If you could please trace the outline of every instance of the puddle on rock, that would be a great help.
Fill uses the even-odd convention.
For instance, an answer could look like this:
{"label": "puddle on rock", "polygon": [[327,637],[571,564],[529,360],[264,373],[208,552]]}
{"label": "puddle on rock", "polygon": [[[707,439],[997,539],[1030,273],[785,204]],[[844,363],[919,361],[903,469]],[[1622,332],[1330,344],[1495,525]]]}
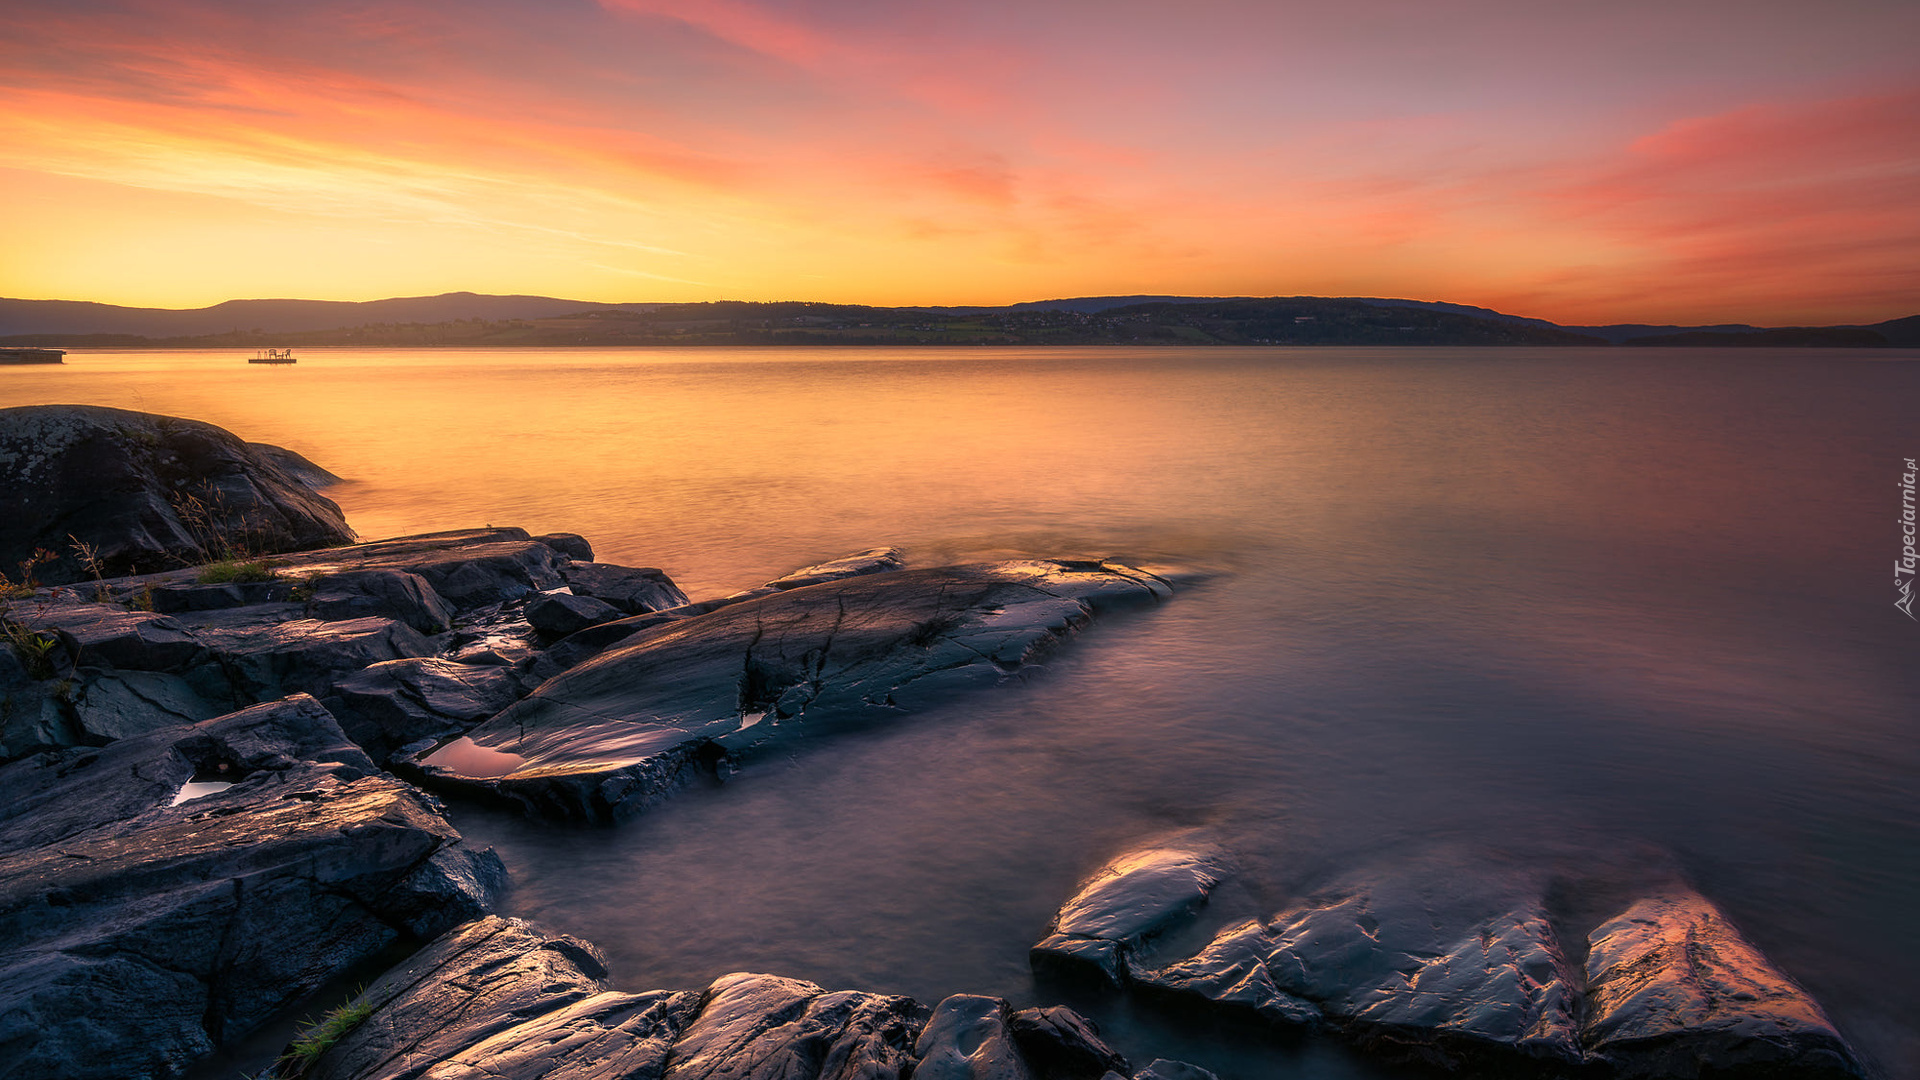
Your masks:
{"label": "puddle on rock", "polygon": [[463,776],[482,779],[504,776],[524,765],[526,759],[519,755],[479,745],[469,737],[461,736],[436,750],[421,760],[422,765],[442,767]]}
{"label": "puddle on rock", "polygon": [[177,806],[189,801],[218,793],[234,786],[232,781],[188,781],[179,789],[169,806]]}

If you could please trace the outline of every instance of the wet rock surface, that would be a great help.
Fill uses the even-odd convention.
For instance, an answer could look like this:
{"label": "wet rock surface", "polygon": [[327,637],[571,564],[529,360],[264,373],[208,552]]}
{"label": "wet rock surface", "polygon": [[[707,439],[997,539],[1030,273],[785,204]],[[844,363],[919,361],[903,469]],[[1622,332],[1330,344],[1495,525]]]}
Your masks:
{"label": "wet rock surface", "polygon": [[902,716],[1024,672],[1089,620],[1096,610],[1157,602],[1171,591],[1157,579],[1115,564],[1032,561],[865,574],[772,593],[685,619],[665,622],[545,683],[522,701],[467,733],[473,747],[514,759],[511,769],[477,772],[449,751],[413,760],[430,783],[514,801],[538,816],[612,822],[644,809],[705,766],[774,743]]}
{"label": "wet rock surface", "polygon": [[[216,1044],[245,1031],[405,934],[426,938],[485,912],[505,876],[495,856],[467,848],[430,798],[378,771],[314,700],[300,696],[207,721],[126,738],[105,747],[47,753],[0,768],[0,1063],[0,1075],[82,1077],[172,1076]],[[175,801],[190,779],[230,779],[232,786],[200,798]]]}
{"label": "wet rock surface", "polygon": [[55,557],[35,570],[39,581],[58,585],[91,577],[72,547],[75,539],[93,547],[105,576],[150,572],[207,561],[227,548],[263,553],[293,551],[351,542],[353,535],[335,504],[286,467],[296,455],[261,452],[220,428],[201,422],[96,406],[45,405],[0,409],[0,565],[10,569],[43,548]]}
{"label": "wet rock surface", "polygon": [[1587,988],[1586,1046],[1591,1059],[1613,1066],[1620,1075],[1693,1077],[1721,1072],[1783,1070],[1799,1075],[1852,1076],[1859,1072],[1851,1052],[1813,998],[1781,973],[1704,897],[1686,890],[1643,899],[1592,931],[1585,965]]}
{"label": "wet rock surface", "polygon": [[750,973],[725,974],[703,990],[622,992],[609,987],[605,961],[591,945],[520,920],[488,916],[454,930],[378,980],[360,998],[372,1011],[304,1074],[314,1080],[532,1080],[536,1078],[628,1078],[632,1080],[896,1080],[901,1077],[983,1080],[1082,1080],[1096,1066],[1128,1072],[1126,1061],[1105,1045],[1087,1020],[1064,1008],[1013,1012],[1001,998],[957,994],[928,1009],[909,998],[854,991],[830,991],[800,980]]}
{"label": "wet rock surface", "polygon": [[[95,745],[160,727],[199,720],[298,691],[341,706],[340,718],[379,760],[411,741],[449,736],[496,713],[562,667],[543,656],[547,641],[528,621],[527,609],[545,588],[566,589],[557,573],[570,565],[565,556],[517,529],[486,529],[432,534],[275,557],[270,581],[201,583],[194,569],[96,581],[0,601],[0,616],[46,644],[44,656],[28,657],[18,648],[0,649],[0,761],[59,746]],[[629,572],[656,591],[680,596],[669,579],[655,569]],[[563,595],[564,601],[597,606],[602,617],[622,617],[599,601]],[[618,577],[626,568],[593,563],[602,576]],[[401,669],[379,668],[396,660],[434,661]]]}
{"label": "wet rock surface", "polygon": [[678,607],[689,603],[688,597],[660,570],[653,568],[629,568],[588,561],[575,561],[562,568],[560,572],[575,595],[599,600],[626,615],[638,615]]}
{"label": "wet rock surface", "polygon": [[[1546,876],[1467,873],[1456,876],[1373,873],[1341,878],[1273,916],[1229,923],[1194,955],[1152,969],[1137,964],[1122,968],[1130,987],[1152,998],[1181,1000],[1286,1026],[1330,1028],[1381,1054],[1454,1068],[1597,1069],[1605,1076],[1690,1077],[1723,1075],[1858,1076],[1860,1064],[1812,999],[1736,932],[1709,900],[1681,886],[1638,901],[1593,929],[1583,971],[1568,959],[1561,937],[1563,916],[1549,909]],[[1087,894],[1116,878],[1097,877],[1060,915],[1061,926],[1085,911]],[[1163,854],[1152,849],[1138,854],[1145,862]]]}
{"label": "wet rock surface", "polygon": [[333,683],[328,701],[346,733],[378,761],[385,761],[397,749],[424,740],[436,740],[463,731],[511,704],[520,694],[512,675],[503,668],[463,664],[440,658],[404,658],[376,663]]}
{"label": "wet rock surface", "polygon": [[1211,891],[1233,872],[1224,851],[1203,844],[1156,847],[1127,853],[1104,866],[1060,909],[1046,937],[1033,947],[1030,959],[1037,970],[1070,974],[1089,970],[1117,987],[1127,980],[1130,959],[1149,939],[1189,917],[1203,905]]}
{"label": "wet rock surface", "polygon": [[591,597],[566,594],[546,594],[535,598],[525,605],[525,618],[534,629],[549,639],[557,639],[601,623],[609,622],[623,617],[623,612],[610,604]]}

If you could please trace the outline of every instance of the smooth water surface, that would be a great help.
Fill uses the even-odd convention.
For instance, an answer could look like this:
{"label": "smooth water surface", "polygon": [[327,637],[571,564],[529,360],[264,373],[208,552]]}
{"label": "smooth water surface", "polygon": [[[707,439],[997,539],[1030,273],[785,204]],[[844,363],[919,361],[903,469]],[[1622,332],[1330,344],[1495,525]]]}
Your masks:
{"label": "smooth water surface", "polygon": [[[498,846],[518,881],[511,909],[600,943],[626,987],[692,986],[741,968],[932,999],[960,990],[1058,1001],[1029,977],[1024,953],[1077,880],[1126,846],[1186,828],[1213,829],[1250,869],[1220,909],[1271,912],[1332,874],[1377,865],[1456,875],[1545,866],[1594,879],[1682,874],[1820,999],[1853,1042],[1893,1077],[1919,1077],[1920,898],[1920,627],[1893,608],[1901,459],[1920,455],[1920,354],[1910,351],[1531,349],[664,350],[310,350],[294,368],[258,368],[216,352],[73,353],[64,367],[0,370],[0,403],[89,402],[193,417],[296,450],[349,480],[330,491],[364,538],[487,524],[584,533],[604,561],[663,567],[696,598],[749,586],[804,564],[877,544],[901,544],[917,564],[1008,554],[1097,555],[1188,564],[1215,575],[1159,609],[1100,622],[1036,679],[889,727],[825,741],[680,797],[619,830],[560,830],[469,807],[455,813],[470,838]],[[1097,999],[1084,1002],[1136,1062],[1172,1055],[1218,1067],[1231,1080],[1398,1076],[1325,1042],[1217,1032]]]}

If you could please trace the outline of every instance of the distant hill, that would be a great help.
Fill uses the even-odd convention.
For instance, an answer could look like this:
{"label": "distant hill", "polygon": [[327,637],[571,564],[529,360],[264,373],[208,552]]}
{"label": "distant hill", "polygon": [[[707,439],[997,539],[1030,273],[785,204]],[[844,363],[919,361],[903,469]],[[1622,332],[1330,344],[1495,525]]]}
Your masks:
{"label": "distant hill", "polygon": [[588,310],[645,310],[654,304],[606,304],[533,296],[500,296],[460,292],[428,297],[397,298],[363,302],[345,302],[285,299],[235,300],[200,309],[134,308],[79,301],[0,299],[0,336],[121,334],[155,338],[195,336],[240,331],[279,333],[332,329],[380,323],[435,323],[477,318],[486,320],[547,318]]}
{"label": "distant hill", "polygon": [[1388,298],[1103,296],[1055,299],[1000,306],[892,308],[806,302],[602,303],[535,296],[461,293],[373,301],[237,300],[194,310],[131,308],[77,301],[0,299],[0,344],[110,348],[366,345],[410,346],[965,344],[1593,345],[1630,343],[1644,346],[1769,345],[1920,346],[1920,315],[1862,327],[1763,328],[1737,324],[1693,327],[1632,324],[1580,327],[1447,302]]}
{"label": "distant hill", "polygon": [[1917,315],[1870,325],[1862,328],[1877,332],[1892,345],[1898,347],[1920,347],[1920,315]]}

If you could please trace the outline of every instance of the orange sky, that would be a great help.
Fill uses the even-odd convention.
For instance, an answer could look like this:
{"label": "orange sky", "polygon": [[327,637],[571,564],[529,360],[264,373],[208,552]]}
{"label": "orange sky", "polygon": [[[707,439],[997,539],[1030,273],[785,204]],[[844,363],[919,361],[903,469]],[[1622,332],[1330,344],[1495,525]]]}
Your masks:
{"label": "orange sky", "polygon": [[995,303],[1088,294],[1371,295],[1453,300],[1566,322],[1863,323],[1920,312],[1920,4],[1855,0],[1818,5],[1768,0],[1538,4],[1504,0],[1357,0],[1337,5],[1242,2],[905,3],[607,0],[252,3],[72,0],[15,6],[0,48],[0,295],[184,307],[263,295],[355,300],[465,290],[606,300],[803,299],[884,304]]}

